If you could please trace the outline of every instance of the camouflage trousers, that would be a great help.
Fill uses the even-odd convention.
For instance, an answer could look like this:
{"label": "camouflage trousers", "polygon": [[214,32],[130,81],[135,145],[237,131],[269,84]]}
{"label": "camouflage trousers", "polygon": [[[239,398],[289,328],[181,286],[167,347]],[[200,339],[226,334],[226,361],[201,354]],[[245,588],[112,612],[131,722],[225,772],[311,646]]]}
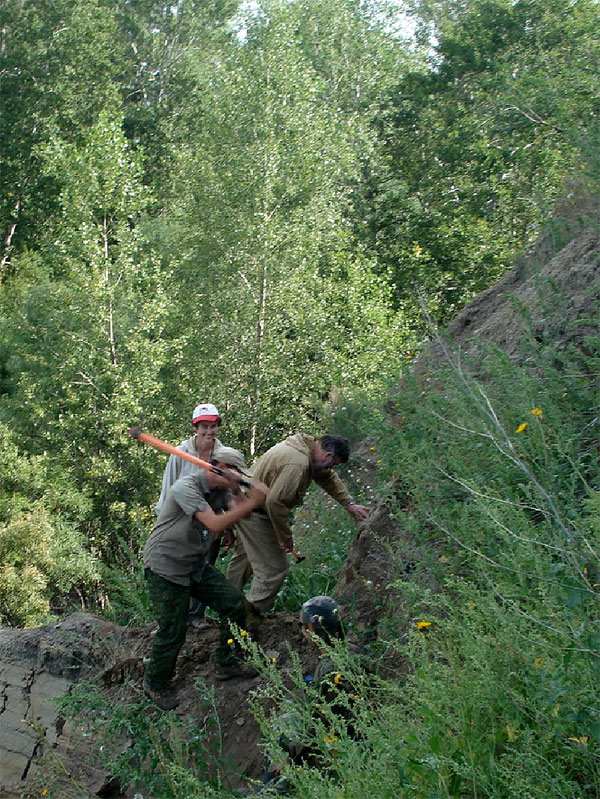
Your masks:
{"label": "camouflage trousers", "polygon": [[237,660],[237,649],[226,642],[231,638],[230,621],[243,628],[246,622],[245,598],[242,592],[229,583],[217,569],[207,564],[198,580],[192,580],[190,586],[177,585],[146,568],[145,574],[151,607],[159,627],[155,637],[145,678],[153,690],[162,690],[175,673],[176,660],[186,637],[190,596],[194,597],[220,615],[220,638],[216,653],[216,662],[220,665],[229,665]]}

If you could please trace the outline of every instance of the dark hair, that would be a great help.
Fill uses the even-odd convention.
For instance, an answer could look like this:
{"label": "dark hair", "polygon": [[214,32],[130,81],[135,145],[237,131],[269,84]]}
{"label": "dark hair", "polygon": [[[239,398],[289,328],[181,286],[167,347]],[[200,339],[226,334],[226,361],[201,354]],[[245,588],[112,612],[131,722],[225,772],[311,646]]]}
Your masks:
{"label": "dark hair", "polygon": [[312,625],[316,633],[327,643],[331,643],[332,639],[337,638],[342,639],[344,636],[343,629],[339,613],[339,607],[336,601],[330,597],[325,595],[319,595],[311,598],[303,604],[300,612],[300,616],[303,623]]}
{"label": "dark hair", "polygon": [[228,510],[231,500],[231,493],[227,489],[220,487],[216,487],[211,489],[204,495],[206,500],[213,512],[217,514],[222,513]]}
{"label": "dark hair", "polygon": [[349,458],[350,451],[347,439],[338,435],[324,435],[319,439],[322,449],[328,452],[333,452],[340,463],[347,463]]}

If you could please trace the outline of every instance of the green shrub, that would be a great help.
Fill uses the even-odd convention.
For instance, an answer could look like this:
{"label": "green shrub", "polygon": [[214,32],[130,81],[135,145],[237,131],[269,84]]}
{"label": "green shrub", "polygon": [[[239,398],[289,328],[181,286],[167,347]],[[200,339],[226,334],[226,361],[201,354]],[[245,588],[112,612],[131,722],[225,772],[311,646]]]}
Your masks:
{"label": "green shrub", "polygon": [[[219,748],[218,719],[214,702],[214,690],[199,680],[196,685],[199,703],[206,711],[204,722],[200,725],[195,719],[181,717],[174,713],[161,712],[141,693],[138,701],[116,702],[107,697],[93,682],[80,683],[59,700],[60,711],[67,718],[77,719],[81,731],[93,740],[98,759],[123,786],[134,786],[143,793],[159,799],[195,799],[199,796],[212,797],[231,794],[227,791],[221,792],[218,779],[208,783],[208,772],[215,766]],[[218,734],[212,736],[212,745],[217,751],[207,749],[207,739],[216,729]]]}
{"label": "green shrub", "polygon": [[0,624],[20,626],[34,626],[48,621],[52,610],[69,604],[75,594],[79,604],[96,589],[99,579],[98,563],[80,530],[87,518],[89,507],[86,497],[64,479],[52,473],[48,460],[43,456],[29,457],[19,454],[5,426],[0,425],[0,479],[2,487],[0,494]]}
{"label": "green shrub", "polygon": [[409,773],[418,764],[414,789],[417,796],[564,797],[596,796],[600,791],[600,715],[595,690],[600,678],[598,602],[600,535],[598,520],[597,412],[594,374],[599,371],[594,349],[585,348],[560,355],[532,347],[522,368],[498,352],[487,357],[484,384],[471,379],[463,362],[453,359],[425,377],[406,379],[398,404],[403,427],[379,441],[387,475],[397,474],[395,499],[401,523],[428,553],[441,591],[435,595],[401,577],[394,585],[413,610],[415,622],[407,648],[395,643],[410,664],[401,737]]}
{"label": "green shrub", "polygon": [[51,517],[45,509],[38,504],[29,511],[0,526],[0,623],[13,626],[33,626],[48,621],[53,602],[63,602],[71,590],[82,591],[91,589],[98,581],[99,573],[96,561],[85,549],[80,534],[63,520]]}

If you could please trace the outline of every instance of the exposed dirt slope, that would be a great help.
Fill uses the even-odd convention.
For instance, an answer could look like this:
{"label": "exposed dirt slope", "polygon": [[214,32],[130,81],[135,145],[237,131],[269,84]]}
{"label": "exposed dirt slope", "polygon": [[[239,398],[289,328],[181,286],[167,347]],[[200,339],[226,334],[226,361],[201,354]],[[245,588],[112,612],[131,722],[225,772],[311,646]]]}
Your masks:
{"label": "exposed dirt slope", "polygon": [[[513,358],[518,359],[520,344],[524,336],[529,335],[541,343],[551,344],[557,351],[564,350],[573,340],[581,340],[584,335],[598,335],[598,312],[600,296],[600,239],[597,229],[586,229],[545,264],[539,265],[537,257],[524,258],[495,285],[478,295],[460,312],[447,329],[448,337],[465,353],[477,353],[482,342],[491,343]],[[434,346],[430,355],[423,360],[429,363],[432,354],[434,362],[441,357],[438,347]]]}
{"label": "exposed dirt slope", "polygon": [[[139,629],[120,628],[87,614],[76,614],[55,625],[29,630],[0,630],[0,678],[2,735],[0,741],[0,797],[39,796],[44,789],[52,788],[51,796],[108,797],[134,796],[137,786],[120,786],[100,764],[99,743],[89,732],[84,717],[75,725],[62,719],[51,699],[68,692],[73,684],[83,679],[90,679],[100,686],[106,698],[116,706],[144,702],[150,715],[161,713],[142,693],[141,684],[144,669],[143,658],[149,653],[152,643],[151,628]],[[220,753],[224,783],[233,789],[242,785],[247,777],[260,777],[262,769],[259,729],[247,707],[248,691],[259,684],[260,679],[217,682],[214,678],[214,653],[219,632],[216,626],[202,631],[189,627],[186,642],[179,659],[175,685],[180,698],[177,714],[197,721],[199,726],[208,730],[211,749]],[[283,670],[290,666],[290,648],[298,651],[304,669],[309,673],[315,663],[312,651],[302,643],[296,616],[281,612],[260,627],[254,637]],[[125,738],[116,744],[124,751],[130,742]],[[214,688],[214,705],[208,699]],[[218,715],[219,725],[213,724]]]}

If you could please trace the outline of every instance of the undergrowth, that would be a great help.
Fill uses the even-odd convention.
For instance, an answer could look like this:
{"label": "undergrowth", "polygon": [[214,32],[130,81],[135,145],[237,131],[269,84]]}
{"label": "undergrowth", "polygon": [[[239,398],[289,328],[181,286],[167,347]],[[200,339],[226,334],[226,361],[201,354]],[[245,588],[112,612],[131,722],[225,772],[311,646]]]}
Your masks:
{"label": "undergrowth", "polygon": [[[600,710],[596,693],[600,678],[600,491],[598,467],[598,344],[588,339],[578,348],[562,353],[530,343],[521,366],[497,352],[488,352],[484,365],[466,363],[445,342],[446,364],[427,374],[407,374],[394,401],[394,421],[375,443],[388,505],[427,553],[427,569],[434,573],[437,591],[399,571],[391,585],[419,623],[394,635],[399,625],[384,619],[380,628],[381,645],[399,654],[407,674],[395,680],[365,672],[362,661],[338,645],[330,654],[339,672],[353,684],[353,732],[339,719],[338,709],[308,689],[298,661],[286,679],[260,650],[245,641],[265,678],[252,706],[264,733],[264,751],[280,765],[293,795],[314,799],[360,799],[376,791],[376,797],[428,799],[533,799],[597,797],[600,793]],[[293,567],[278,606],[296,610],[308,595],[333,591],[336,572],[354,533],[351,524],[314,494],[298,519],[297,535],[308,561]],[[145,740],[163,754],[158,796],[170,798],[196,795],[231,796],[230,792],[193,768],[180,729],[177,733],[178,749],[172,749],[173,719],[146,717]],[[293,719],[293,733],[319,753],[318,765],[293,765],[280,746],[281,718]],[[135,758],[147,769],[150,747]],[[116,725],[121,711],[105,711]],[[469,376],[477,368],[479,380]]]}
{"label": "undergrowth", "polygon": [[[155,799],[196,799],[198,789],[202,785],[203,796],[219,796],[221,789],[219,778],[220,731],[213,689],[199,679],[195,686],[198,693],[198,705],[205,710],[204,722],[200,723],[195,719],[159,711],[150,700],[141,695],[139,701],[116,702],[107,698],[99,686],[91,682],[84,682],[75,686],[71,692],[60,700],[60,710],[63,717],[77,719],[78,733],[83,737],[90,737],[96,764],[101,764],[118,784],[130,790],[136,788],[139,796],[149,796]],[[62,799],[62,784],[55,793],[47,789],[44,794],[49,799]]]}

